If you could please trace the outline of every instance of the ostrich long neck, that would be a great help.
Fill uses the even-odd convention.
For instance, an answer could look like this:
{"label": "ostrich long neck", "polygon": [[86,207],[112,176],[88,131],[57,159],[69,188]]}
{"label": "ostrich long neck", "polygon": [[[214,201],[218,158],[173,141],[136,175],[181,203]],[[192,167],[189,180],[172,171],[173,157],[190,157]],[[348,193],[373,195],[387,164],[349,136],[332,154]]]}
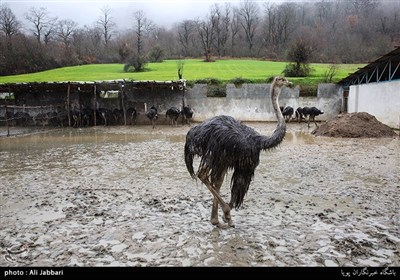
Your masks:
{"label": "ostrich long neck", "polygon": [[269,149],[274,147],[280,144],[284,138],[286,131],[286,124],[283,116],[281,111],[279,107],[278,99],[280,95],[282,88],[280,87],[275,86],[274,82],[272,85],[271,83],[271,99],[273,108],[278,121],[276,129],[274,131],[270,137],[264,136],[263,139],[261,147],[263,149]]}

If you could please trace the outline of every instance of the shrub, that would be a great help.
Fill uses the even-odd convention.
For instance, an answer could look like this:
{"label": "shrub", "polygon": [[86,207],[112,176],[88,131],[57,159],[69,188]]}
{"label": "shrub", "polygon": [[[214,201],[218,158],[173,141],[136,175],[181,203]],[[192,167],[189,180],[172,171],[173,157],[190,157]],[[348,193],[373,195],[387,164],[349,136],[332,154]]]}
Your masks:
{"label": "shrub", "polygon": [[228,83],[232,83],[234,84],[236,88],[238,88],[242,86],[242,84],[247,83],[253,83],[253,81],[249,79],[246,79],[241,77],[237,77],[228,81],[230,82]]}
{"label": "shrub", "polygon": [[290,77],[306,77],[310,74],[311,70],[311,68],[308,64],[304,63],[290,63],[286,65],[284,70],[282,72],[285,76]]}
{"label": "shrub", "polygon": [[151,49],[148,55],[148,58],[150,62],[163,62],[164,54],[164,50],[159,46],[157,45]]}
{"label": "shrub", "polygon": [[222,85],[207,85],[207,97],[226,97],[226,85],[224,84]]}
{"label": "shrub", "polygon": [[299,96],[304,97],[316,97],[318,92],[318,86],[316,85],[302,85],[300,88]]}
{"label": "shrub", "polygon": [[136,55],[132,55],[125,64],[124,67],[124,71],[127,72],[140,72],[144,71],[146,66],[148,62],[146,58],[143,56],[142,56],[135,54]]}

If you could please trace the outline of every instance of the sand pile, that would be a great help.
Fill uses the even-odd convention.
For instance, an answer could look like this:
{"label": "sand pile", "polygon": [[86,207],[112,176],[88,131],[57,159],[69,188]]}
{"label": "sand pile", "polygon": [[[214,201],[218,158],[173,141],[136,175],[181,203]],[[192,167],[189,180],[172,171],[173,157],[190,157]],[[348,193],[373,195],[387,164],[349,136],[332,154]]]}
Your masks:
{"label": "sand pile", "polygon": [[369,114],[365,112],[360,112],[356,113],[343,114],[339,115],[335,118],[326,122],[316,129],[311,133],[317,136],[339,137],[356,138],[383,137],[393,137],[397,135],[390,127],[378,121],[374,116]]}

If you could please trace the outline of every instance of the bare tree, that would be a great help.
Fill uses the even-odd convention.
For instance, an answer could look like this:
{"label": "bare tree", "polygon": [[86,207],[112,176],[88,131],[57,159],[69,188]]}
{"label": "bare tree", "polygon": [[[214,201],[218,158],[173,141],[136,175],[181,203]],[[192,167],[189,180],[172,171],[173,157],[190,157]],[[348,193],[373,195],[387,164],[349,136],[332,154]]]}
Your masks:
{"label": "bare tree", "polygon": [[102,9],[101,7],[101,15],[97,21],[97,24],[101,27],[102,31],[102,34],[104,42],[105,47],[107,48],[112,37],[112,36],[115,32],[116,25],[111,16],[111,8],[107,7],[103,7]]}
{"label": "bare tree", "polygon": [[293,4],[289,3],[285,3],[278,6],[278,5],[268,3],[264,6],[265,8],[266,22],[266,26],[264,32],[264,43],[268,49],[270,49],[278,55],[279,51],[284,49],[296,27],[295,10]]}
{"label": "bare tree", "polygon": [[376,0],[349,0],[348,3],[349,7],[348,12],[352,14],[359,15],[363,13],[366,15],[367,15],[373,12],[376,8],[378,4],[378,1]]}
{"label": "bare tree", "polygon": [[152,21],[147,18],[142,10],[138,11],[134,13],[135,24],[136,44],[136,48],[137,54],[138,56],[142,56],[143,49],[144,45],[144,39],[155,27],[155,26]]}
{"label": "bare tree", "polygon": [[209,15],[208,19],[198,22],[198,32],[206,62],[209,62],[213,60],[211,58],[212,54],[212,47],[215,34],[216,19],[214,15],[210,14],[212,15]]}
{"label": "bare tree", "polygon": [[36,38],[36,39],[39,44],[42,44],[42,35],[45,43],[46,44],[49,42],[51,35],[54,31],[54,25],[57,19],[56,17],[52,18],[49,15],[49,13],[46,8],[42,7],[41,8],[31,7],[28,13],[25,14],[25,18],[34,26],[30,30]]}
{"label": "bare tree", "polygon": [[230,54],[233,58],[235,55],[235,41],[240,29],[240,17],[237,7],[233,8],[233,12],[232,19],[230,24],[230,28],[231,32],[230,31],[231,50],[231,54]]}
{"label": "bare tree", "polygon": [[179,42],[181,46],[182,55],[186,57],[191,56],[193,52],[192,51],[192,45],[195,29],[196,24],[194,21],[190,20],[184,20],[178,24],[178,34]]}
{"label": "bare tree", "polygon": [[244,31],[246,36],[246,40],[250,54],[252,53],[252,51],[254,44],[254,37],[256,33],[256,30],[259,24],[259,8],[257,3],[247,0],[243,2],[239,10],[239,13],[242,19],[240,23]]}
{"label": "bare tree", "polygon": [[222,12],[220,7],[218,4],[214,4],[214,5],[211,9],[211,14],[214,15],[215,21],[215,37],[214,44],[213,44],[217,53],[218,57],[225,55],[226,49],[226,44],[229,36],[230,18],[230,7],[227,3],[225,6],[224,13]]}
{"label": "bare tree", "polygon": [[6,40],[19,33],[21,28],[21,23],[17,19],[15,15],[9,7],[5,5],[1,5],[0,8],[0,30],[5,36]]}
{"label": "bare tree", "polygon": [[75,21],[68,19],[66,20],[62,20],[58,21],[56,32],[57,36],[59,39],[64,45],[66,49],[68,49],[72,43],[73,35],[76,30],[78,25]]}
{"label": "bare tree", "polygon": [[331,64],[327,70],[326,69],[323,75],[323,82],[326,83],[332,83],[334,78],[336,75],[338,70],[338,66],[335,64]]}

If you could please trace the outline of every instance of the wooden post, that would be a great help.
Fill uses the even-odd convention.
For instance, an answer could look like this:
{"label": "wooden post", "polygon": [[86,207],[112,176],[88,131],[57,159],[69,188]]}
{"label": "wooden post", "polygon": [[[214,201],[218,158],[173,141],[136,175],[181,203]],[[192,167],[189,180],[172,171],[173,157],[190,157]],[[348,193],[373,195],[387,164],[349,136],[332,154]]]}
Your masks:
{"label": "wooden post", "polygon": [[71,122],[70,107],[70,84],[68,81],[67,96],[67,108],[68,124],[70,128],[71,126]]}
{"label": "wooden post", "polygon": [[5,116],[7,131],[7,137],[11,136],[10,135],[9,122],[9,121],[7,113],[7,103],[5,106]]}
{"label": "wooden post", "polygon": [[[185,102],[185,89],[184,85],[182,85],[183,89],[182,90],[182,113],[181,111],[182,118],[182,122],[183,126],[185,124],[185,120],[186,118],[184,114],[183,115],[183,110],[186,105]],[[179,89],[179,84],[178,87]],[[180,81],[182,81],[181,79]]]}
{"label": "wooden post", "polygon": [[97,108],[96,109],[97,102],[96,87],[97,89],[96,84],[95,82],[94,87],[94,107],[93,105],[94,111],[94,126],[98,125],[97,124],[96,116],[96,112]]}
{"label": "wooden post", "polygon": [[[82,125],[82,111],[80,99],[82,98],[80,98],[81,96],[80,91],[80,87],[78,84],[78,111],[79,109],[78,116],[78,127],[81,127]],[[75,105],[74,106],[75,108]]]}
{"label": "wooden post", "polygon": [[118,84],[120,85],[121,99],[121,103],[123,111],[124,121],[124,125],[127,125],[126,111],[125,102],[124,89],[125,85],[124,83],[122,84]]}

